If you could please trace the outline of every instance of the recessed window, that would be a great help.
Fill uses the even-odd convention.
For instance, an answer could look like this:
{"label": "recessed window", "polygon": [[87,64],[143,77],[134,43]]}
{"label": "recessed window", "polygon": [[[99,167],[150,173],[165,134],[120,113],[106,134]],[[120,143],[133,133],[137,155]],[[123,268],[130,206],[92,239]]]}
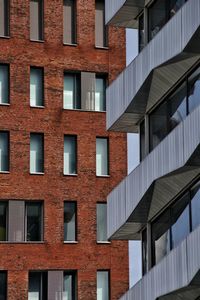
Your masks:
{"label": "recessed window", "polygon": [[0,172],[8,172],[9,170],[9,133],[7,132],[2,132],[1,130],[0,135]]}
{"label": "recessed window", "polygon": [[63,108],[66,109],[80,109],[81,107],[80,85],[80,74],[72,73],[65,73],[64,76],[64,84],[63,103]]}
{"label": "recessed window", "polygon": [[0,64],[0,104],[8,104],[9,102],[9,67],[8,65]]}
{"label": "recessed window", "polygon": [[0,36],[8,36],[9,34],[9,0],[0,0]]}
{"label": "recessed window", "polygon": [[77,174],[77,137],[75,136],[71,136],[65,135],[64,138],[64,174],[66,175],[70,175]]}
{"label": "recessed window", "polygon": [[106,111],[106,100],[105,102],[106,96],[106,81],[104,77],[96,76],[95,93],[95,111]]}
{"label": "recessed window", "polygon": [[200,182],[198,182],[191,190],[191,209],[192,227],[192,231],[200,225],[200,192]]}
{"label": "recessed window", "polygon": [[66,44],[75,44],[76,42],[76,0],[63,0],[63,42]]}
{"label": "recessed window", "polygon": [[6,241],[7,239],[7,202],[0,202],[0,241]]}
{"label": "recessed window", "polygon": [[47,300],[47,283],[48,277],[47,272],[37,272],[31,271],[33,272],[29,272],[29,285],[28,296],[28,300]]}
{"label": "recessed window", "polygon": [[139,52],[144,48],[145,44],[145,40],[144,25],[144,14],[141,14],[139,18],[139,23],[138,21],[139,25],[138,37],[139,39]]}
{"label": "recessed window", "polygon": [[33,40],[37,41],[38,40],[43,40],[43,0],[30,0],[30,39]]}
{"label": "recessed window", "polygon": [[44,173],[44,138],[43,134],[31,133],[30,138],[30,173]]}
{"label": "recessed window", "polygon": [[43,69],[41,68],[30,67],[30,105],[34,107],[39,107],[44,106],[44,96],[43,77]]}
{"label": "recessed window", "polygon": [[77,300],[77,276],[76,271],[66,271],[64,272],[63,289],[63,299],[70,300]]}
{"label": "recessed window", "polygon": [[42,239],[42,205],[41,203],[27,202],[26,203],[26,241],[41,241]]}
{"label": "recessed window", "polygon": [[95,3],[95,46],[98,47],[106,47],[107,45],[107,32],[105,24],[105,4],[104,0],[96,0]]}
{"label": "recessed window", "polygon": [[107,204],[105,203],[97,203],[97,241],[100,242],[107,241]]}
{"label": "recessed window", "polygon": [[76,241],[76,202],[66,202],[68,201],[64,202],[64,241]]}
{"label": "recessed window", "polygon": [[108,160],[108,139],[106,138],[96,138],[96,175],[99,176],[105,176],[109,175]]}
{"label": "recessed window", "polygon": [[7,272],[5,271],[0,271],[0,299],[3,300],[7,300]]}
{"label": "recessed window", "polygon": [[110,299],[109,294],[109,284],[110,286],[109,279],[109,271],[97,271],[97,300],[108,300]]}

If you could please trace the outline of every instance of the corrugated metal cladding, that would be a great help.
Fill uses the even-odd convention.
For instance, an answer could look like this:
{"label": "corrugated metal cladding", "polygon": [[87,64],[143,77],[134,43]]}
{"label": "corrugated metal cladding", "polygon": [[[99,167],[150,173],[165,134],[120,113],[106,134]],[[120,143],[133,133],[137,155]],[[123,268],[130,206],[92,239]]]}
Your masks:
{"label": "corrugated metal cladding", "polygon": [[197,285],[192,286],[193,282],[200,284],[199,280],[198,271],[200,267],[200,253],[199,249],[200,239],[200,227],[199,227],[194,231],[176,248],[170,252],[168,256],[167,256],[141,279],[138,283],[123,296],[120,300],[153,300],[157,299],[162,300],[171,300],[175,299],[190,300],[196,300],[199,295],[200,297],[200,290]]}
{"label": "corrugated metal cladding", "polygon": [[[192,37],[197,38],[195,34],[200,25],[200,0],[193,0],[187,2],[165,26],[158,33],[154,38],[140,53],[136,58],[119,76],[107,89],[107,128],[113,130],[122,130],[126,131],[126,126],[131,129],[131,121],[133,126],[145,113],[148,104],[156,95],[156,85],[159,80],[160,86],[160,91],[163,91],[156,100],[158,102],[161,98],[183,75],[194,64],[195,60],[188,60],[193,57],[199,59],[200,48],[199,43],[191,43]],[[167,78],[171,78],[174,80],[167,82],[158,79],[168,72]],[[154,69],[162,71],[154,73]],[[186,57],[189,62],[185,65]],[[136,113],[137,118],[133,118]],[[122,117],[127,114],[126,118]],[[152,94],[153,89],[155,92]]]}
{"label": "corrugated metal cladding", "polygon": [[[134,171],[127,176],[108,196],[108,236],[110,237],[115,236],[122,231],[124,225],[126,228],[125,233],[126,237],[128,233],[128,220],[131,214],[135,213],[138,224],[140,216],[136,213],[136,209],[152,184],[162,176],[162,183],[169,182],[169,177],[163,178],[163,177],[175,171],[179,173],[186,171],[182,169],[186,164],[190,166],[190,170],[197,169],[197,175],[199,172],[198,168],[200,160],[198,163],[195,157],[192,158],[196,161],[189,160],[191,156],[200,143],[200,107],[198,107],[167,136],[137,167]],[[161,210],[166,205],[166,201],[170,201],[169,197],[161,197],[162,191],[161,188],[157,198],[151,200],[151,217],[153,217],[153,212],[156,213],[158,206]],[[188,179],[192,180],[195,174],[187,172]],[[174,184],[178,184],[181,189],[181,183],[183,179],[180,177]],[[149,209],[149,200],[143,204],[143,210],[145,206]],[[173,181],[172,179],[170,182],[173,188]],[[133,229],[130,225],[130,234]],[[164,189],[162,193],[166,193]],[[175,195],[171,194],[173,198]]]}

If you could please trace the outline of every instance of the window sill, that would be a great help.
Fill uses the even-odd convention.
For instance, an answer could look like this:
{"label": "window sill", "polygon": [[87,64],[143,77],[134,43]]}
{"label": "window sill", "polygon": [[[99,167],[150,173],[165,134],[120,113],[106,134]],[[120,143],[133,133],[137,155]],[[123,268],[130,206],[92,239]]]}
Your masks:
{"label": "window sill", "polygon": [[64,43],[63,41],[63,46],[67,46],[76,47],[79,45],[76,43],[71,43],[73,44],[69,43]]}
{"label": "window sill", "polygon": [[0,171],[0,174],[10,174],[10,171]]}
{"label": "window sill", "polygon": [[32,42],[44,43],[44,40],[38,40],[30,39],[31,43]]}
{"label": "window sill", "polygon": [[0,35],[0,38],[9,39],[10,39],[10,36],[4,36]]}
{"label": "window sill", "polygon": [[86,112],[101,113],[106,113],[106,111],[102,111],[90,110],[77,109],[73,108],[69,109],[71,108],[63,108],[63,111],[71,111]]}
{"label": "window sill", "polygon": [[10,106],[10,103],[0,103],[0,106]]}
{"label": "window sill", "polygon": [[78,241],[65,241],[62,243],[67,244],[78,244]]}
{"label": "window sill", "polygon": [[97,178],[110,178],[110,175],[96,175]]}
{"label": "window sill", "polygon": [[37,172],[33,173],[35,172],[30,172],[30,175],[44,175],[46,173],[42,172]]}
{"label": "window sill", "polygon": [[77,172],[76,174],[63,174],[64,176],[68,176],[77,177],[78,176]]}
{"label": "window sill", "polygon": [[109,50],[109,47],[107,47],[95,46],[95,49],[104,50]]}
{"label": "window sill", "polygon": [[44,106],[34,106],[30,105],[31,108],[35,108],[38,109],[36,108],[40,109],[44,109],[46,107]]}
{"label": "window sill", "polygon": [[108,244],[111,244],[111,242],[109,241],[98,241],[95,243],[100,244],[106,244],[104,245]]}

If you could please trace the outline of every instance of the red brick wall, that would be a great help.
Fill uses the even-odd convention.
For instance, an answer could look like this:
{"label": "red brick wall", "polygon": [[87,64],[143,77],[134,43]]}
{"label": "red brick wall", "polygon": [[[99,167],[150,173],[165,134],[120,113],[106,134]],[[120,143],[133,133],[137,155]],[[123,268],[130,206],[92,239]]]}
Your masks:
{"label": "red brick wall", "polygon": [[[122,179],[126,174],[127,169],[126,148],[126,138],[124,134],[106,132],[105,123],[105,113],[62,110],[63,76],[63,70],[72,70],[108,73],[110,82],[121,72],[125,64],[125,37],[123,29],[115,28],[109,28],[109,50],[95,49],[94,24],[95,0],[78,0],[77,6],[78,18],[77,38],[78,46],[62,46],[62,0],[44,0],[45,15],[44,26],[44,43],[29,41],[29,0],[10,0],[11,4],[10,13],[10,39],[0,38],[0,63],[10,63],[10,106],[0,106],[0,130],[10,130],[10,174],[0,174],[0,199],[44,200],[44,244],[22,244],[4,243],[0,244],[0,269],[8,270],[8,300],[20,300],[27,299],[28,279],[28,270],[73,269],[78,269],[78,299],[89,300],[96,299],[96,269],[111,269],[111,300],[118,299],[128,288],[128,247],[126,242],[115,241],[107,245],[96,245],[96,203],[105,199],[108,194]],[[30,132],[44,132],[45,150],[45,175],[29,175],[29,142]],[[63,200],[77,200],[78,214],[78,243],[74,245],[63,244]],[[30,66],[44,67],[45,109],[30,108],[29,101],[29,72]],[[63,140],[64,134],[76,134],[78,139],[78,177],[63,176]],[[110,178],[97,178],[95,174],[95,146],[96,136],[109,136],[110,154]]]}

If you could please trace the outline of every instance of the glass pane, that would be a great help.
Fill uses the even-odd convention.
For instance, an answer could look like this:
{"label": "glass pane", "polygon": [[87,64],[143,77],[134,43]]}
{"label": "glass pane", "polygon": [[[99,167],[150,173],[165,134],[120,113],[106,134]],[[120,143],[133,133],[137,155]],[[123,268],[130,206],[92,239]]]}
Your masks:
{"label": "glass pane", "polygon": [[144,15],[142,14],[139,18],[139,53],[144,47]]}
{"label": "glass pane", "polygon": [[76,137],[72,136],[65,136],[64,139],[64,174],[76,174],[77,172],[76,152]]}
{"label": "glass pane", "polygon": [[39,203],[27,203],[26,205],[27,223],[27,235],[26,240],[29,241],[41,241],[42,239],[41,232],[42,234],[42,217],[41,215],[42,211],[41,204]]}
{"label": "glass pane", "polygon": [[8,7],[9,3],[8,2],[10,1],[6,0],[0,0],[0,36],[8,36],[9,34],[9,20]]}
{"label": "glass pane", "polygon": [[42,106],[44,105],[43,100],[43,70],[39,68],[31,68],[30,71],[30,105],[33,106]]}
{"label": "glass pane", "polygon": [[7,225],[6,227],[7,223],[7,204],[5,203],[0,203],[0,241],[6,241],[7,239]]}
{"label": "glass pane", "polygon": [[167,1],[165,0],[157,0],[149,9],[149,40],[151,40],[159,31],[165,24],[167,20],[167,6],[166,8]]}
{"label": "glass pane", "polygon": [[78,74],[65,74],[64,77],[64,85],[63,104],[63,108],[66,109],[79,109],[81,108],[80,103],[80,91],[79,93],[80,85],[80,79]]}
{"label": "glass pane", "polygon": [[105,15],[104,0],[96,0],[95,15],[95,46],[100,47],[106,47],[107,45],[106,31],[105,20]]}
{"label": "glass pane", "polygon": [[35,40],[42,40],[43,38],[43,0],[31,0],[30,3],[30,39]]}
{"label": "glass pane", "polygon": [[105,138],[97,138],[96,141],[96,175],[99,176],[108,175],[108,140]]}
{"label": "glass pane", "polygon": [[0,272],[0,299],[2,300],[6,300],[7,298],[7,273],[5,272]]}
{"label": "glass pane", "polygon": [[75,17],[75,0],[64,0],[63,3],[63,41],[64,43],[73,44],[76,42],[75,31],[75,26],[76,22]]}
{"label": "glass pane", "polygon": [[0,171],[4,172],[9,171],[9,136],[7,132],[0,132]]}
{"label": "glass pane", "polygon": [[191,201],[192,219],[192,230],[194,230],[200,223],[200,182],[198,182],[191,190]]}
{"label": "glass pane", "polygon": [[65,202],[64,205],[64,241],[75,241],[76,239],[76,204],[73,202]]}
{"label": "glass pane", "polygon": [[31,134],[30,143],[30,172],[33,173],[43,173],[44,171],[44,162],[43,143],[43,135],[39,134]]}
{"label": "glass pane", "polygon": [[188,98],[189,112],[192,112],[198,105],[199,107],[200,101],[200,68],[199,68],[189,77],[188,82]]}
{"label": "glass pane", "polygon": [[105,82],[104,78],[96,78],[96,82],[95,95],[95,111],[104,111],[106,110],[105,99]]}
{"label": "glass pane", "polygon": [[170,219],[170,210],[168,210],[162,214],[152,225],[152,239],[154,250],[154,262],[157,263],[170,251],[170,224],[171,226]]}
{"label": "glass pane", "polygon": [[65,272],[64,271],[63,293],[63,300],[75,300],[76,298],[76,277],[75,273]]}
{"label": "glass pane", "polygon": [[0,104],[5,104],[9,103],[9,77],[8,66],[6,65],[0,65]]}
{"label": "glass pane", "polygon": [[97,204],[97,241],[107,241],[107,205],[106,203],[104,204]]}
{"label": "glass pane", "polygon": [[147,255],[148,257],[147,248],[147,231],[145,228],[142,233],[142,271],[143,275],[147,273]]}
{"label": "glass pane", "polygon": [[172,207],[171,211],[172,225],[173,223],[172,230],[172,246],[173,248],[177,246],[189,233],[190,232],[189,219],[189,204],[188,206],[189,200],[189,193],[185,195]]}
{"label": "glass pane", "polygon": [[174,16],[176,12],[180,9],[187,0],[170,0],[170,18]]}
{"label": "glass pane", "polygon": [[142,121],[140,125],[140,161],[142,161],[145,157],[145,121]]}
{"label": "glass pane", "polygon": [[40,300],[42,295],[41,290],[42,281],[42,277],[40,272],[30,272],[29,275],[29,285],[28,300]]}
{"label": "glass pane", "polygon": [[109,300],[109,272],[107,271],[98,271],[97,274],[97,300]]}

